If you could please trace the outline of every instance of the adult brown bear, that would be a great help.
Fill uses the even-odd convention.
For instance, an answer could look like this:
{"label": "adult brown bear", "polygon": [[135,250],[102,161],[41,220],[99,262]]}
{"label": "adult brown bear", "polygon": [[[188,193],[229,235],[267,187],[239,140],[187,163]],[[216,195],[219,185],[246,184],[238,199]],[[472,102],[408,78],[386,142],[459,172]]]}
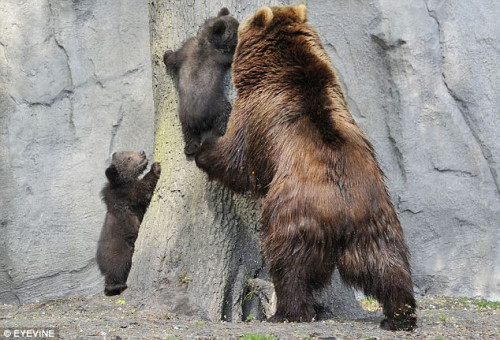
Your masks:
{"label": "adult brown bear", "polygon": [[262,214],[262,249],[269,266],[277,296],[277,311],[270,321],[312,321],[316,316],[313,290],[326,286],[336,266],[346,283],[363,290],[366,295],[375,297],[382,303],[385,316],[381,328],[395,330],[412,330],[416,325],[415,303],[407,248],[401,227],[385,186],[382,173],[371,145],[350,115],[335,72],[315,30],[308,25],[305,5],[293,7],[263,7],[240,26],[237,46],[233,64],[233,79],[238,96],[229,120],[227,133],[222,137],[205,141],[196,156],[196,164],[214,178],[236,191],[251,190],[265,196]]}

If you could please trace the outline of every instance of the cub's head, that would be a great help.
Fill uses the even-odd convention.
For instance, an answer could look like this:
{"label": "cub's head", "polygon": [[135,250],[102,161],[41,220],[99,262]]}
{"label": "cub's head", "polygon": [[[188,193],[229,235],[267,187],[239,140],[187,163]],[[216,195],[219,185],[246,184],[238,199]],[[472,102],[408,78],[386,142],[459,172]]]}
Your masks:
{"label": "cub's head", "polygon": [[208,19],[199,31],[199,36],[205,39],[217,49],[227,53],[233,54],[237,44],[237,35],[239,24],[239,22],[232,16],[227,8],[222,8],[218,13],[217,17]]}
{"label": "cub's head", "polygon": [[110,183],[115,185],[129,182],[135,179],[146,169],[148,162],[145,152],[117,152],[113,153],[112,158],[111,165],[106,169],[105,173]]}

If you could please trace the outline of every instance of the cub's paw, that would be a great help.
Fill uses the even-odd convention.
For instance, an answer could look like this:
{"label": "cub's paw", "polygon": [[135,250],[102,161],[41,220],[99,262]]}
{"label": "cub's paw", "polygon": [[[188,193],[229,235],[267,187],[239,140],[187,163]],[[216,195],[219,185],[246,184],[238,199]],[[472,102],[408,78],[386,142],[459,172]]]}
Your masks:
{"label": "cub's paw", "polygon": [[158,177],[160,177],[161,171],[161,166],[159,162],[154,162],[151,167],[151,171]]}
{"label": "cub's paw", "polygon": [[165,66],[170,67],[174,65],[175,64],[174,57],[174,52],[171,50],[167,50],[164,52],[163,59]]}
{"label": "cub's paw", "polygon": [[109,284],[105,286],[104,293],[107,296],[112,296],[121,294],[126,288],[127,290],[127,285],[125,284]]}
{"label": "cub's paw", "polygon": [[197,152],[200,147],[200,146],[199,142],[195,140],[192,140],[187,142],[184,149],[184,153],[188,156],[193,156]]}

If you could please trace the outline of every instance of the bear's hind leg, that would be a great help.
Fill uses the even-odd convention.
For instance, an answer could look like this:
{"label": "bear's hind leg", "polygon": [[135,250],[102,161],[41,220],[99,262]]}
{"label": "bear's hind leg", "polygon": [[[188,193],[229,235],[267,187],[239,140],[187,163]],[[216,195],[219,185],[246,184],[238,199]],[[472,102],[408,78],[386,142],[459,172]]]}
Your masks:
{"label": "bear's hind leg", "polygon": [[414,298],[410,267],[408,261],[407,248],[401,233],[387,231],[376,240],[366,233],[358,232],[356,240],[343,247],[338,262],[338,267],[342,278],[345,282],[363,290],[366,295],[376,298],[382,305],[385,318],[381,323],[381,328],[388,330],[399,330],[412,331],[416,326],[416,302]]}
{"label": "bear's hind leg", "polygon": [[316,316],[316,312],[314,307],[315,303],[312,293],[312,287],[309,286],[303,270],[295,270],[291,268],[281,270],[276,268],[276,266],[272,266],[270,270],[274,285],[277,298],[277,308],[275,314],[267,320],[273,322],[311,322]]}
{"label": "bear's hind leg", "polygon": [[112,296],[121,294],[127,287],[126,283],[120,283],[114,282],[116,281],[111,278],[106,278],[105,281],[105,285],[104,294],[107,296]]}
{"label": "bear's hind leg", "polygon": [[130,247],[125,240],[115,240],[113,245],[107,255],[107,269],[105,273],[105,287],[104,292],[106,296],[120,295],[127,287],[126,283],[131,266],[133,252],[133,248]]}
{"label": "bear's hind leg", "polygon": [[125,259],[121,259],[113,258],[113,266],[105,276],[105,287],[104,292],[106,296],[120,295],[127,287],[126,284],[131,265],[131,255],[129,260]]}
{"label": "bear's hind leg", "polygon": [[322,288],[330,281],[334,266],[334,260],[331,243],[320,223],[310,216],[299,216],[305,214],[304,210],[295,214],[286,208],[281,215],[278,210],[264,207],[263,214],[263,224],[262,231],[264,256],[270,267],[270,273],[274,284],[277,297],[277,309],[275,315],[268,320],[272,322],[310,322],[316,318],[316,305],[313,295],[314,290]]}

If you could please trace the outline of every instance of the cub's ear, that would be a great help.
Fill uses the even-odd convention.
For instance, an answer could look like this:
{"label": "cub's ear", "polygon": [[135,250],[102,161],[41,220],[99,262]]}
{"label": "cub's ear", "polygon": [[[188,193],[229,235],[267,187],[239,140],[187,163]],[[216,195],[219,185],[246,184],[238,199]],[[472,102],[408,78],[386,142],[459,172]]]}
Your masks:
{"label": "cub's ear", "polygon": [[252,21],[253,25],[260,27],[265,27],[269,25],[272,21],[273,17],[273,13],[270,7],[260,7],[262,8],[258,9],[254,16]]}
{"label": "cub's ear", "polygon": [[217,16],[217,17],[226,16],[224,15],[229,15],[230,13],[228,9],[229,8],[223,7],[219,12]]}
{"label": "cub's ear", "polygon": [[299,20],[299,22],[303,23],[307,21],[307,9],[305,5],[301,4],[302,5],[294,6],[293,9],[294,13],[296,14]]}
{"label": "cub's ear", "polygon": [[115,165],[112,164],[106,169],[105,174],[108,179],[109,182],[112,183],[117,183],[119,180],[119,175]]}
{"label": "cub's ear", "polygon": [[221,35],[225,32],[226,28],[226,25],[224,21],[220,20],[218,21],[216,21],[212,27],[212,33],[215,35]]}

